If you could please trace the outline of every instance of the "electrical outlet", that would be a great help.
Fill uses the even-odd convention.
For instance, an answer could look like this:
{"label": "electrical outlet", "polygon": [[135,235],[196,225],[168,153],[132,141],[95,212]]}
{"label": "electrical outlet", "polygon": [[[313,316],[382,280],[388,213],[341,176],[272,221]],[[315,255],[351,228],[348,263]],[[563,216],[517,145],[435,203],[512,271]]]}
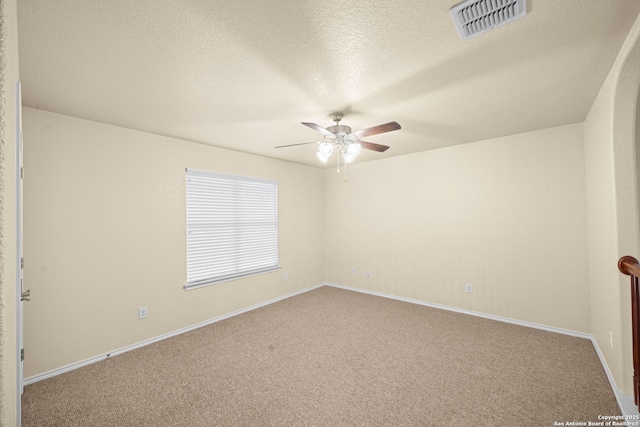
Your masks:
{"label": "electrical outlet", "polygon": [[370,270],[368,268],[365,272],[366,278],[370,278],[371,274]]}
{"label": "electrical outlet", "polygon": [[467,283],[465,286],[465,292],[468,293],[472,293],[473,291],[473,285],[471,283]]}
{"label": "electrical outlet", "polygon": [[352,275],[356,275],[356,267],[352,267],[351,269],[351,273]]}
{"label": "electrical outlet", "polygon": [[138,316],[139,320],[144,319],[148,317],[148,311],[146,306],[142,307],[139,307],[138,312]]}
{"label": "electrical outlet", "polygon": [[284,281],[288,281],[289,280],[289,276],[288,273],[284,273]]}

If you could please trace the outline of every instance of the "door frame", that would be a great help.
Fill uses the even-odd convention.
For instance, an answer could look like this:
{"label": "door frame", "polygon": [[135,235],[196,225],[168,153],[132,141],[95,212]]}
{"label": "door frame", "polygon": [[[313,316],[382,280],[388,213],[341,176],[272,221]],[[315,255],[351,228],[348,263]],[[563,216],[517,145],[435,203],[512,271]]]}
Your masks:
{"label": "door frame", "polygon": [[23,303],[22,299],[23,285],[23,178],[23,146],[22,115],[21,84],[19,80],[16,84],[16,145],[15,149],[16,155],[16,318],[16,342],[17,374],[16,405],[17,409],[16,420],[16,426],[21,427],[21,397],[24,391],[23,366],[24,366],[23,351]]}

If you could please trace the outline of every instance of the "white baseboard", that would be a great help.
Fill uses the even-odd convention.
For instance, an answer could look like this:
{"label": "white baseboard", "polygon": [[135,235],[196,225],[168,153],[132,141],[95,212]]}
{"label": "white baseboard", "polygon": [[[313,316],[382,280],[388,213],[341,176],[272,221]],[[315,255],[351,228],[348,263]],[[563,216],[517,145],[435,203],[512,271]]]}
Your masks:
{"label": "white baseboard", "polygon": [[590,334],[559,328],[493,315],[473,311],[439,304],[431,303],[420,300],[409,298],[358,288],[330,283],[325,284],[329,286],[344,289],[401,301],[424,306],[451,311],[455,312],[518,325],[581,338],[587,339],[591,341],[596,351],[616,398],[619,407],[623,415],[639,415],[638,409],[635,404],[633,397],[622,392],[618,389],[613,376],[594,336]]}
{"label": "white baseboard", "polygon": [[637,407],[635,404],[633,395],[627,395],[619,390],[602,352],[595,338],[592,335],[591,339],[598,356],[616,397],[617,402],[623,415],[640,415]]}
{"label": "white baseboard", "polygon": [[528,322],[518,320],[474,311],[439,304],[431,303],[424,301],[369,290],[328,283],[325,285],[334,287],[392,299],[419,305],[476,316],[484,318],[528,327],[587,339],[591,339],[592,335],[585,333]]}
{"label": "white baseboard", "polygon": [[318,288],[326,285],[322,283],[275,298],[225,314],[216,317],[211,319],[146,340],[106,353],[64,366],[47,372],[24,379],[24,386],[68,372],[138,348],[172,337],[236,316],[274,303]]}

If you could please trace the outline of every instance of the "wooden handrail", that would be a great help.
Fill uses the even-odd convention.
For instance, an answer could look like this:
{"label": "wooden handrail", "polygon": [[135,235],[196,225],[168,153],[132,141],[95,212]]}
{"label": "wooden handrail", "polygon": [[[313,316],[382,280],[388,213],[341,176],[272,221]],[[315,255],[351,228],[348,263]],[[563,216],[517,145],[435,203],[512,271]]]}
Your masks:
{"label": "wooden handrail", "polygon": [[618,267],[621,272],[626,275],[633,275],[640,278],[640,265],[638,261],[634,257],[628,256],[624,256],[619,259],[618,263]]}
{"label": "wooden handrail", "polygon": [[633,378],[634,382],[634,401],[636,406],[640,408],[640,354],[640,315],[639,311],[640,307],[639,301],[640,293],[639,279],[640,275],[640,265],[635,257],[627,256],[622,256],[618,262],[618,268],[624,274],[630,276],[631,286],[632,322],[632,338],[633,356],[634,374]]}

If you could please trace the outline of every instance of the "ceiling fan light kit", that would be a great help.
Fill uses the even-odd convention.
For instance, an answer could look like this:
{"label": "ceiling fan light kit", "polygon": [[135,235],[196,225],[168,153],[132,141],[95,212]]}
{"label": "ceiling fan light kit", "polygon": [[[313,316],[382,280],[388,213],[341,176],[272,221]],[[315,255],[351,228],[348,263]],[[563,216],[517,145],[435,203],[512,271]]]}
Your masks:
{"label": "ceiling fan light kit", "polygon": [[[342,157],[345,165],[352,162],[360,153],[363,148],[374,151],[383,152],[389,148],[388,146],[362,141],[360,139],[361,137],[374,135],[400,129],[402,127],[396,122],[391,122],[371,127],[355,132],[351,132],[351,127],[339,124],[344,114],[337,112],[330,115],[335,124],[326,128],[326,129],[314,123],[301,122],[302,124],[321,133],[324,137],[324,140],[318,141],[318,150],[315,154],[322,163],[326,163],[334,151],[339,153],[337,158],[338,164],[338,172],[340,172],[340,157]],[[300,144],[293,144],[275,147],[276,148],[281,148],[314,143],[304,143]]]}
{"label": "ceiling fan light kit", "polygon": [[320,161],[324,163],[326,163],[328,159],[331,155],[333,152],[333,145],[328,142],[324,141],[319,141],[318,144],[319,144],[318,151],[316,154]]}
{"label": "ceiling fan light kit", "polygon": [[[358,155],[361,151],[362,146],[357,142],[349,144],[335,143],[341,147],[335,150],[341,152],[344,163],[351,163]],[[318,151],[316,154],[318,158],[322,163],[326,163],[331,156],[334,150],[334,146],[330,143],[325,141],[319,141],[318,144],[319,144]]]}

